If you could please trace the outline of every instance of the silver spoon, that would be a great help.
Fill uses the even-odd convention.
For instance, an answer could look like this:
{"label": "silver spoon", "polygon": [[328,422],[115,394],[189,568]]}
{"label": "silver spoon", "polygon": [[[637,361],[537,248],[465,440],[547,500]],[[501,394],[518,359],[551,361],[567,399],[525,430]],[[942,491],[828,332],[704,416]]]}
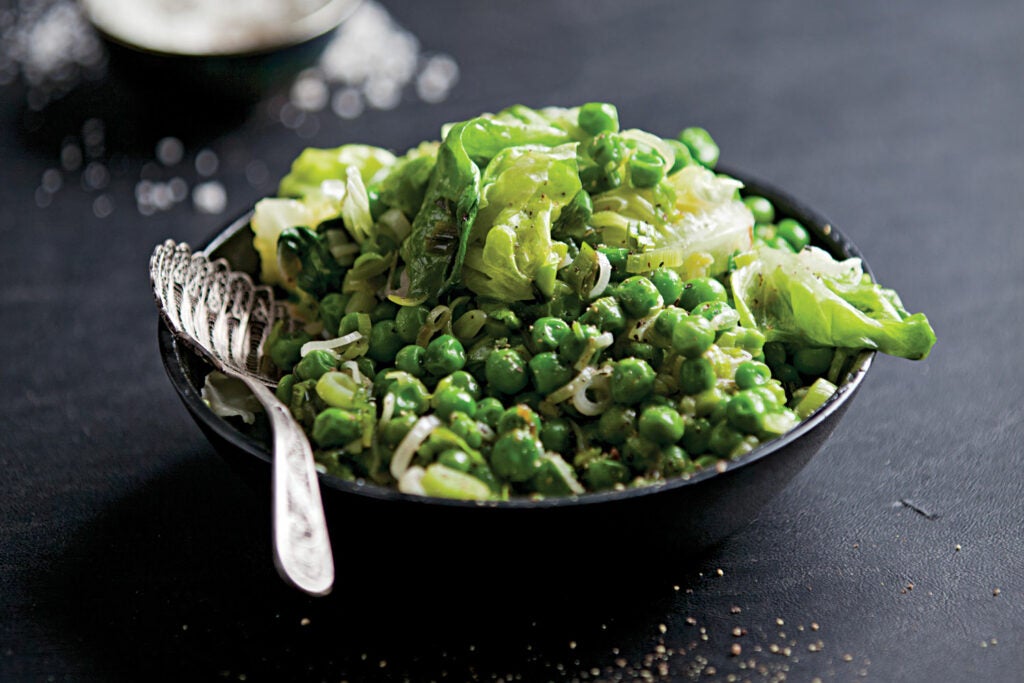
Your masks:
{"label": "silver spoon", "polygon": [[225,374],[243,381],[266,410],[273,433],[273,529],[275,566],[283,579],[309,594],[319,596],[329,594],[334,580],[334,565],[311,447],[305,434],[288,409],[270,389],[277,384],[268,371],[264,348],[274,321],[290,319],[284,306],[275,301],[272,289],[266,286],[257,286],[247,274],[234,271],[224,259],[212,261],[202,252],[193,254],[189,245],[169,240],[155,249],[150,261],[151,282],[162,316],[175,336],[200,353]]}

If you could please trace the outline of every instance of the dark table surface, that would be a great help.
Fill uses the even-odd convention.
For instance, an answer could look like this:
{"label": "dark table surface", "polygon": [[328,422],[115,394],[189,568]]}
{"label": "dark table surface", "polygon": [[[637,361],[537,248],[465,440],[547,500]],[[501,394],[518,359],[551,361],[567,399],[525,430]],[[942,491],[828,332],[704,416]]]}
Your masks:
{"label": "dark table surface", "polygon": [[[303,114],[280,98],[226,114],[196,98],[158,106],[114,76],[86,77],[65,96],[45,105],[39,90],[11,77],[20,63],[7,49],[0,68],[0,195],[0,681],[164,680],[625,680],[1024,681],[1024,365],[1018,357],[1024,335],[1024,41],[1024,4],[1014,0],[981,3],[647,2],[486,3],[453,1],[385,3],[394,21],[417,37],[420,58],[448,54],[458,63],[460,80],[441,102],[426,103],[409,83],[399,104],[346,119],[327,109]],[[650,573],[664,558],[621,537],[551,580],[603,572],[602,553],[635,554],[634,570],[608,573],[604,587],[570,604],[503,604],[501,566],[466,567],[494,576],[494,592],[474,596],[459,610],[409,610],[406,596],[426,590],[458,597],[459,578],[431,574],[429,558],[410,558],[393,587],[350,601],[378,582],[360,580],[358,552],[339,556],[349,578],[324,602],[285,589],[272,569],[266,505],[213,451],[180,404],[160,366],[146,265],[152,246],[169,237],[196,243],[270,191],[303,146],[362,141],[400,150],[437,134],[440,124],[514,103],[569,105],[591,100],[615,101],[625,124],[668,135],[698,124],[714,132],[726,164],[783,187],[827,215],[861,248],[881,282],[898,290],[909,310],[927,312],[940,341],[923,363],[880,357],[844,420],[816,458],[750,525],[700,561]],[[139,211],[139,181],[163,182],[178,175],[189,188],[211,180],[227,193],[223,211],[202,214],[188,198],[167,210]],[[154,146],[167,135],[182,141],[182,161],[165,149],[160,163]],[[15,2],[0,11],[0,27],[19,26]],[[220,161],[212,168],[192,162],[205,149]]]}

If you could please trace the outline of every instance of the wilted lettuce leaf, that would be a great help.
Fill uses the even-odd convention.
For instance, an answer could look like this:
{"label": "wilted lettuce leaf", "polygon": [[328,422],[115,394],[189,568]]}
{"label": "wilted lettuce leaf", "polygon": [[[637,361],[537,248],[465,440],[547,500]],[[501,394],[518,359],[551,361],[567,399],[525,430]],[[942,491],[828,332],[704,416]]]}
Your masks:
{"label": "wilted lettuce leaf", "polygon": [[429,179],[437,159],[438,142],[425,142],[410,150],[403,156],[399,158],[386,177],[381,181],[379,193],[381,201],[387,206],[397,208],[410,218],[414,217],[421,207]]}
{"label": "wilted lettuce leaf", "polygon": [[912,359],[924,359],[936,341],[935,333],[922,313],[908,314],[894,291],[881,287],[864,274],[859,259],[853,258],[838,262],[822,250],[811,247],[796,254],[763,246],[739,259],[743,265],[730,275],[734,298],[742,325],[758,327],[769,341],[794,342],[812,345],[876,349],[891,355]]}
{"label": "wilted lettuce leaf", "polygon": [[313,191],[319,190],[323,181],[328,180],[346,181],[346,171],[349,166],[354,166],[358,169],[364,185],[369,185],[383,175],[382,170],[391,167],[396,160],[394,155],[386,149],[368,145],[350,144],[330,149],[307,148],[293,162],[290,173],[283,178],[279,186],[279,195],[283,197],[303,197]]}
{"label": "wilted lettuce leaf", "polygon": [[478,294],[503,301],[534,299],[533,283],[545,267],[552,276],[565,253],[565,245],[551,240],[551,226],[561,209],[569,203],[581,188],[577,167],[575,144],[565,144],[553,148],[537,146],[510,147],[500,152],[487,167],[483,180],[483,194],[478,215],[472,229],[465,265],[464,279],[467,286]]}

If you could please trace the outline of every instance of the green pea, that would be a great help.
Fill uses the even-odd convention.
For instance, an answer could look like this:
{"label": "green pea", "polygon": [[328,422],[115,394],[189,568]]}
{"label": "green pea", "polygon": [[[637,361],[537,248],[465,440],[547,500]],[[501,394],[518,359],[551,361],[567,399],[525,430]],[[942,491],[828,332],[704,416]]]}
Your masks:
{"label": "green pea", "polygon": [[361,317],[359,316],[366,315],[358,312],[351,312],[343,316],[340,323],[338,333],[340,337],[350,333],[358,331]]}
{"label": "green pea", "polygon": [[[732,451],[740,445],[743,441],[744,437],[743,433],[735,429],[726,420],[715,424],[712,428],[709,436],[708,447],[711,452],[721,457],[728,457]],[[700,459],[694,462],[707,466],[702,464]],[[710,464],[715,464],[714,460]]]}
{"label": "green pea", "polygon": [[280,379],[276,388],[275,389],[275,395],[280,401],[286,405],[290,402],[293,387],[296,381],[296,377],[292,374],[287,374]]}
{"label": "green pea", "polygon": [[666,174],[665,159],[655,152],[637,151],[629,158],[627,165],[630,181],[634,187],[643,188],[653,187],[659,183]]}
{"label": "green pea", "polygon": [[308,428],[311,427],[316,416],[322,409],[327,407],[316,391],[317,380],[309,380],[297,381],[293,383],[291,399],[288,404],[290,411],[298,421]]}
{"label": "green pea", "polygon": [[627,358],[616,362],[610,382],[612,399],[617,403],[629,405],[639,403],[652,393],[656,374],[647,362],[634,358]]}
{"label": "green pea", "polygon": [[397,312],[395,316],[396,327],[399,334],[407,344],[411,344],[416,341],[419,331],[425,323],[429,312],[428,308],[421,306],[403,306]]}
{"label": "green pea", "polygon": [[675,157],[673,165],[668,171],[667,175],[671,175],[685,167],[694,163],[691,153],[688,147],[678,140],[670,138],[668,138],[663,141],[670,146],[673,150]]}
{"label": "green pea", "polygon": [[559,345],[558,352],[559,357],[564,363],[572,365],[579,361],[589,362],[593,360],[592,356],[583,360],[582,356],[588,347],[588,341],[602,334],[599,329],[592,325],[574,322],[569,333],[564,337]]}
{"label": "green pea", "polygon": [[438,416],[446,421],[454,411],[463,412],[471,417],[475,416],[477,407],[475,401],[470,393],[457,387],[451,387],[434,394],[432,404]]}
{"label": "green pea", "polygon": [[695,400],[695,409],[696,415],[704,417],[714,415],[717,410],[724,404],[727,397],[723,391],[716,386],[710,388],[694,396]]}
{"label": "green pea", "polygon": [[496,430],[500,420],[506,409],[499,399],[492,397],[486,397],[479,401],[477,407],[477,418],[492,429]]}
{"label": "green pea", "polygon": [[318,414],[314,421],[311,435],[314,442],[321,448],[332,448],[344,446],[361,437],[363,429],[361,416],[356,412],[338,408],[327,408]]}
{"label": "green pea", "polygon": [[615,334],[626,329],[626,319],[622,309],[615,297],[607,296],[595,300],[589,306],[580,319],[581,323],[593,324],[603,331],[611,332]]}
{"label": "green pea", "polygon": [[709,322],[701,316],[691,316],[682,320],[674,327],[672,338],[672,347],[678,353],[691,358],[699,356],[709,349],[714,342],[715,334]]}
{"label": "green pea", "polygon": [[676,476],[688,473],[694,470],[693,463],[685,450],[677,445],[664,445],[661,452],[661,461],[660,465],[661,473],[665,476]]}
{"label": "green pea", "polygon": [[660,348],[652,344],[640,342],[635,342],[631,341],[626,343],[622,348],[622,352],[619,358],[634,357],[643,360],[656,370],[660,368],[664,358],[664,351]]}
{"label": "green pea", "polygon": [[797,371],[805,375],[819,376],[825,374],[831,365],[834,355],[834,349],[830,347],[807,347],[796,350],[793,356],[793,365]]}
{"label": "green pea", "polygon": [[798,252],[810,244],[810,237],[808,232],[804,226],[794,219],[786,218],[778,222],[776,231],[778,236],[786,240]]}
{"label": "green pea", "polygon": [[398,369],[417,377],[422,377],[427,374],[424,365],[424,359],[426,351],[424,348],[414,344],[410,344],[400,349],[396,355],[395,360],[395,364]]}
{"label": "green pea", "polygon": [[334,370],[337,366],[337,358],[331,351],[319,349],[310,352],[295,365],[294,373],[299,380],[319,379],[325,373]]}
{"label": "green pea", "polygon": [[733,344],[736,347],[746,351],[753,356],[757,356],[761,354],[766,340],[765,335],[757,329],[751,328],[736,328]]}
{"label": "green pea", "polygon": [[686,358],[680,366],[678,379],[680,392],[687,395],[695,395],[710,389],[716,385],[716,375],[712,364],[707,358],[701,357]]}
{"label": "green pea", "polygon": [[374,325],[371,329],[367,354],[372,359],[381,363],[394,363],[397,354],[403,347],[405,343],[396,328],[395,320],[385,319]]}
{"label": "green pea", "polygon": [[675,327],[679,322],[688,317],[687,311],[673,306],[669,306],[659,312],[654,324],[654,330],[659,337],[670,342]]}
{"label": "green pea", "polygon": [[634,473],[644,473],[655,469],[659,465],[661,449],[658,444],[643,437],[638,435],[627,438],[622,454],[623,460]]}
{"label": "green pea", "polygon": [[370,318],[372,323],[377,323],[386,320],[394,320],[401,307],[387,299],[378,303],[370,312]]}
{"label": "green pea", "polygon": [[699,455],[708,451],[710,444],[710,436],[712,429],[711,423],[706,418],[694,418],[686,422],[681,443],[688,453]]}
{"label": "green pea", "polygon": [[616,107],[612,104],[595,102],[591,102],[580,106],[578,114],[578,126],[590,135],[597,135],[603,132],[617,132],[619,128],[619,121]]}
{"label": "green pea", "polygon": [[683,289],[683,282],[681,276],[674,270],[667,268],[658,268],[648,275],[651,281],[659,291],[661,295],[665,305],[672,305],[678,300],[682,293]]}
{"label": "green pea", "polygon": [[650,279],[641,275],[626,278],[617,289],[617,297],[620,301],[626,313],[633,318],[639,318],[645,316],[653,309],[664,305],[664,301],[658,289]]}
{"label": "green pea", "polygon": [[622,444],[636,429],[636,411],[631,407],[620,405],[613,405],[601,415],[598,421],[598,435],[604,442],[614,445]]}
{"label": "green pea", "polygon": [[706,129],[696,127],[685,128],[680,134],[679,139],[690,150],[692,157],[702,165],[710,169],[715,167],[719,159],[720,149]]}
{"label": "green pea", "polygon": [[756,224],[764,225],[773,223],[775,216],[775,211],[773,206],[769,200],[760,196],[753,195],[744,198],[744,203],[753,215]]}
{"label": "green pea", "polygon": [[582,476],[592,490],[598,491],[610,489],[618,485],[624,484],[630,480],[630,469],[621,462],[607,457],[603,457],[591,460]]}
{"label": "green pea", "polygon": [[666,445],[674,443],[680,439],[684,432],[684,423],[682,418],[674,408],[667,406],[651,406],[643,410],[638,421],[638,429],[640,436],[657,444]]}
{"label": "green pea", "polygon": [[428,344],[424,358],[424,366],[428,372],[437,377],[446,375],[463,368],[466,362],[466,355],[463,345],[453,335],[443,335],[434,339]]}
{"label": "green pea", "polygon": [[689,280],[683,285],[683,290],[679,298],[679,305],[688,311],[692,311],[699,305],[706,302],[716,301],[727,302],[728,296],[725,287],[717,280],[713,278],[700,277]]}
{"label": "green pea", "polygon": [[738,366],[735,373],[735,382],[740,389],[748,389],[765,384],[771,379],[771,371],[767,365],[763,363],[755,361],[745,361]]}
{"label": "green pea", "polygon": [[737,311],[724,301],[713,301],[700,304],[693,309],[691,314],[697,316],[703,317],[711,323],[713,328],[717,331],[727,330],[736,326],[739,321],[739,315]]}
{"label": "green pea", "polygon": [[630,252],[628,248],[601,247],[597,250],[605,255],[608,260],[612,270],[611,279],[614,282],[619,282],[625,279],[628,274],[626,269],[628,257]]}
{"label": "green pea", "polygon": [[419,415],[425,413],[429,406],[429,396],[425,386],[417,379],[411,377],[393,383],[387,391],[395,396],[395,413],[413,412]]}
{"label": "green pea", "polygon": [[448,449],[440,454],[437,459],[438,463],[446,467],[462,472],[469,472],[473,465],[473,460],[465,451],[458,449]]}
{"label": "green pea", "polygon": [[783,384],[789,386],[800,386],[801,384],[799,373],[793,365],[787,363],[783,363],[773,368],[773,375]]}
{"label": "green pea", "polygon": [[553,351],[557,349],[560,343],[570,332],[570,327],[564,320],[552,317],[542,317],[535,321],[530,330],[530,338],[536,348],[540,351]]}
{"label": "green pea", "polygon": [[768,342],[763,345],[764,362],[772,369],[786,362],[786,353],[784,345],[778,342]]}
{"label": "green pea", "polygon": [[397,446],[408,433],[419,418],[415,413],[409,413],[407,414],[397,415],[383,425],[380,429],[380,434],[384,444],[393,448]]}
{"label": "green pea", "polygon": [[528,365],[534,386],[539,393],[545,396],[568,383],[573,377],[573,369],[561,361],[556,352],[549,351],[538,354],[529,360]]}
{"label": "green pea", "polygon": [[542,427],[542,422],[540,418],[533,409],[524,404],[520,403],[503,411],[496,428],[499,434],[517,430],[527,430],[534,434],[538,433]]}
{"label": "green pea", "polygon": [[736,429],[751,434],[759,432],[763,428],[766,411],[766,407],[763,399],[756,393],[748,391],[741,391],[728,400],[726,413],[729,424]]}
{"label": "green pea", "polygon": [[341,320],[345,314],[345,309],[351,297],[350,294],[330,293],[320,300],[318,309],[321,320],[328,335],[333,336],[337,335]]}
{"label": "green pea", "polygon": [[527,367],[522,358],[514,349],[505,348],[493,350],[487,358],[485,369],[485,375],[489,388],[507,394],[514,394],[521,391],[526,387],[528,380]]}
{"label": "green pea", "polygon": [[471,448],[479,448],[482,444],[482,436],[477,422],[469,415],[461,411],[455,411],[451,413],[449,418],[451,430],[466,442]]}
{"label": "green pea", "polygon": [[614,133],[605,132],[594,137],[590,142],[587,148],[588,153],[602,172],[619,164],[624,156],[627,148],[620,136]]}
{"label": "green pea", "polygon": [[574,434],[570,422],[564,418],[552,418],[545,421],[540,432],[540,440],[546,450],[566,454],[571,453]]}
{"label": "green pea", "polygon": [[439,381],[434,393],[453,387],[459,388],[468,392],[477,401],[482,395],[481,387],[474,376],[464,370],[457,370]]}
{"label": "green pea", "polygon": [[301,330],[291,333],[279,331],[279,327],[275,326],[268,343],[270,356],[275,366],[285,372],[290,372],[301,359],[301,347],[313,339],[309,334]]}
{"label": "green pea", "polygon": [[523,482],[532,478],[538,469],[543,451],[543,446],[531,432],[523,429],[515,429],[504,433],[498,438],[493,447],[490,455],[491,465],[496,475],[500,478],[515,482]]}

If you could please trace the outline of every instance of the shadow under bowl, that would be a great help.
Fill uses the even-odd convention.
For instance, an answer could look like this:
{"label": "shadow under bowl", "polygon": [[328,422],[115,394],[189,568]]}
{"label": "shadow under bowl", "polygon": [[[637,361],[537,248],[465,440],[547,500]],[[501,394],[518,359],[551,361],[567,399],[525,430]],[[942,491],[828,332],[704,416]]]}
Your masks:
{"label": "shadow under bowl", "polygon": [[[340,550],[349,557],[337,561],[340,576],[355,566],[361,575],[370,566],[408,567],[411,571],[430,574],[448,567],[482,573],[485,582],[493,568],[546,576],[544,568],[573,569],[603,577],[614,567],[642,566],[646,575],[658,569],[692,562],[742,527],[803,468],[830,436],[862,383],[875,354],[867,350],[858,356],[836,395],[790,432],[730,462],[721,470],[708,469],[691,476],[641,488],[586,494],[576,497],[479,503],[409,495],[370,483],[348,482],[322,473],[320,483],[336,555]],[[165,368],[184,405],[219,453],[269,499],[271,454],[266,443],[247,434],[213,414],[202,401],[199,390],[209,367],[200,357],[176,341],[166,326],[159,322],[159,344]],[[746,183],[745,193],[768,197],[780,217],[792,217],[807,227],[813,242],[839,258],[861,257],[857,248],[822,216],[781,191],[738,173],[729,173]],[[205,247],[209,256],[227,258],[237,270],[258,273],[258,258],[252,247],[247,214],[213,237]],[[590,564],[601,570],[581,569]]]}

